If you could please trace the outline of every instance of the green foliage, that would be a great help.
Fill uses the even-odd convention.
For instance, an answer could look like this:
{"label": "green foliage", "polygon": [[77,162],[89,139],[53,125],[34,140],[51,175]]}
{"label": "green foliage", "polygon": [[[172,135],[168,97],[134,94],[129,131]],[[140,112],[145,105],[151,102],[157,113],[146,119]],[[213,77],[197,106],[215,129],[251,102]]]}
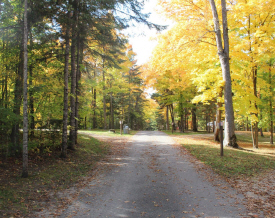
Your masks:
{"label": "green foliage", "polygon": [[[59,158],[59,150],[46,155],[43,158],[38,156],[36,158],[32,158],[32,163],[31,176],[28,178],[21,178],[18,174],[14,174],[14,170],[19,171],[21,167],[21,161],[14,161],[12,169],[6,168],[0,176],[1,180],[0,193],[0,217],[9,217],[15,214],[20,214],[20,216],[25,216],[30,214],[30,212],[39,211],[42,207],[44,209],[43,200],[50,198],[50,193],[59,191],[73,186],[76,182],[81,181],[82,178],[90,174],[96,162],[100,160],[108,151],[108,145],[103,143],[92,137],[87,135],[79,135],[79,144],[77,151],[68,154],[68,158],[64,160]],[[5,164],[0,164],[0,170],[5,167]],[[37,199],[35,203],[33,199]]]}
{"label": "green foliage", "polygon": [[6,108],[0,107],[0,115],[1,113],[0,120],[0,127],[1,131],[5,132],[6,134],[8,133],[10,133],[6,131],[10,131],[11,127],[16,123],[20,122],[22,119],[22,117],[13,113],[13,112],[10,108]]}

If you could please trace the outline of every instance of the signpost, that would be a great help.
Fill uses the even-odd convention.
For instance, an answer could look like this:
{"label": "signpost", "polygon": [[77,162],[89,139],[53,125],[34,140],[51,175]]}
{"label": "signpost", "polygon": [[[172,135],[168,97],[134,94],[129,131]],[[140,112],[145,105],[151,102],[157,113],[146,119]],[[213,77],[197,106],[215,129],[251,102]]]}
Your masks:
{"label": "signpost", "polygon": [[221,122],[219,123],[220,133],[220,146],[221,150],[220,151],[220,155],[223,156],[223,122]]}
{"label": "signpost", "polygon": [[174,123],[172,121],[172,135],[173,133],[174,128],[173,130],[174,127]]}
{"label": "signpost", "polygon": [[123,120],[121,120],[119,121],[120,125],[120,135],[122,135],[122,128]]}

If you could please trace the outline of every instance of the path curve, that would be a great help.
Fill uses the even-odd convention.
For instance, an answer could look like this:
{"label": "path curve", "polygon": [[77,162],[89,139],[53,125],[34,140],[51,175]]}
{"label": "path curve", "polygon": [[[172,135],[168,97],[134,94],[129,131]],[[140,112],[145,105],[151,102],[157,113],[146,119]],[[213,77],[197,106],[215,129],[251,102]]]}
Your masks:
{"label": "path curve", "polygon": [[218,186],[211,185],[203,175],[199,174],[193,164],[188,161],[188,156],[175,147],[173,139],[164,133],[156,131],[141,131],[132,137],[128,151],[126,155],[120,158],[114,158],[112,162],[106,164],[113,165],[110,169],[103,172],[80,192],[78,197],[63,213],[61,217],[133,217],[194,217],[242,217],[246,214],[245,207],[240,203],[243,199],[243,195],[239,195],[224,181],[221,182],[228,187],[226,191],[220,191]]}

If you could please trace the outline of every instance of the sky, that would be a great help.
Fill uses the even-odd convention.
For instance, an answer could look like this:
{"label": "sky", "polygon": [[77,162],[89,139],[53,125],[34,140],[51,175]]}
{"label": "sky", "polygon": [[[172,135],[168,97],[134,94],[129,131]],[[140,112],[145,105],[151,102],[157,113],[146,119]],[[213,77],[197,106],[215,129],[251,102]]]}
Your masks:
{"label": "sky", "polygon": [[[132,46],[134,51],[137,55],[136,60],[137,58],[137,65],[141,65],[149,61],[149,59],[154,48],[157,44],[157,40],[151,40],[157,36],[157,31],[155,30],[151,30],[148,28],[144,26],[140,26],[138,27],[132,27],[127,30],[130,34],[129,38],[129,42]],[[144,12],[148,13],[149,11],[151,14],[149,21],[160,25],[168,25],[172,23],[168,21],[167,21],[164,16],[159,15],[156,11],[157,0],[147,0],[145,3]]]}
{"label": "sky", "polygon": [[[157,44],[157,40],[154,40],[159,33],[158,34],[156,30],[151,30],[143,25],[141,25],[137,27],[131,27],[126,30],[125,34],[130,36],[129,37],[129,44],[131,44],[133,48],[133,50],[137,55],[136,54],[137,65],[141,65],[144,64],[149,61],[151,55],[154,48]],[[146,0],[145,3],[144,9],[144,13],[151,13],[151,15],[149,19],[150,22],[161,25],[168,25],[168,26],[172,24],[172,22],[168,20],[162,15],[158,14],[156,11],[157,4],[157,0]],[[147,98],[151,98],[149,97],[156,91],[152,88],[150,88],[145,90]]]}

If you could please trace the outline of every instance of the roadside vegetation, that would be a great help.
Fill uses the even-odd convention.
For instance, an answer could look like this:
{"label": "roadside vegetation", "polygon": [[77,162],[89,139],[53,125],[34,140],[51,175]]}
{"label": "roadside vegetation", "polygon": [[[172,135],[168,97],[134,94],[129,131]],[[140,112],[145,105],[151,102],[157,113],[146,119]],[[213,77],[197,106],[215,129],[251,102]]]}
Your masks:
{"label": "roadside vegetation", "polygon": [[173,134],[171,130],[162,130],[162,132],[164,132],[169,135],[191,135],[206,134],[210,134],[206,131],[199,131],[195,132],[191,131],[186,131],[182,133],[182,132],[177,131],[173,131]]}
{"label": "roadside vegetation", "polygon": [[[170,136],[173,137],[194,156],[199,160],[208,165],[217,173],[223,176],[230,178],[243,177],[243,176],[248,177],[259,175],[260,173],[264,173],[270,170],[275,169],[275,146],[269,144],[270,137],[268,133],[264,133],[265,137],[260,137],[258,149],[253,149],[250,132],[246,131],[237,131],[238,143],[241,149],[234,149],[227,147],[224,148],[224,155],[222,158],[220,155],[220,145],[218,142],[214,142],[213,138],[213,134],[194,135],[190,135],[190,133],[176,133]],[[184,136],[189,135],[188,138]]]}
{"label": "roadside vegetation", "polygon": [[129,134],[124,134],[122,129],[122,136],[120,133],[120,129],[115,129],[114,128],[115,132],[110,131],[101,129],[94,129],[92,130],[80,130],[79,133],[87,134],[87,133],[99,135],[115,136],[128,137],[129,137],[136,134],[139,131],[135,130],[131,130],[130,129]]}
{"label": "roadside vegetation", "polygon": [[[81,180],[92,173],[96,163],[104,157],[109,152],[109,145],[98,140],[88,135],[78,134],[78,145],[75,151],[68,150],[68,157],[65,159],[60,157],[60,149],[51,150],[46,150],[42,153],[36,149],[30,152],[29,172],[30,176],[27,178],[22,178],[20,174],[22,163],[22,158],[8,157],[7,161],[0,163],[0,217],[21,217],[33,212],[41,210],[50,199],[59,191],[70,188],[76,184],[81,184]],[[61,136],[56,136],[56,141],[61,141]],[[59,202],[61,207],[63,202]]]}

